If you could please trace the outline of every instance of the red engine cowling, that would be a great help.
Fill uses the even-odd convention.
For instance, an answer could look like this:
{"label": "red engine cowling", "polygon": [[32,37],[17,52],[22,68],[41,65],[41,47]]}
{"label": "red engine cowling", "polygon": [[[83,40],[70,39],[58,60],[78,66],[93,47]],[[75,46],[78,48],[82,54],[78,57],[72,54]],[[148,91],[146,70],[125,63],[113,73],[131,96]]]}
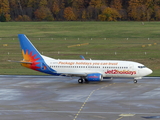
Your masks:
{"label": "red engine cowling", "polygon": [[88,81],[102,81],[103,79],[102,75],[99,73],[91,73],[93,74],[88,74],[86,78]]}

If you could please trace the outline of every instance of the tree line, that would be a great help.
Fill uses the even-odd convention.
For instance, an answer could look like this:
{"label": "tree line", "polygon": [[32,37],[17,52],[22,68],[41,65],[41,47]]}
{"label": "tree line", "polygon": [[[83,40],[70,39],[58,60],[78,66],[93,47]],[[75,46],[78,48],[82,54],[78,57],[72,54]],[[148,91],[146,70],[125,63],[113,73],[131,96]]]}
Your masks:
{"label": "tree line", "polygon": [[123,21],[127,20],[136,21],[159,21],[160,19],[160,0],[0,0],[0,21],[92,21],[90,20],[97,21]]}

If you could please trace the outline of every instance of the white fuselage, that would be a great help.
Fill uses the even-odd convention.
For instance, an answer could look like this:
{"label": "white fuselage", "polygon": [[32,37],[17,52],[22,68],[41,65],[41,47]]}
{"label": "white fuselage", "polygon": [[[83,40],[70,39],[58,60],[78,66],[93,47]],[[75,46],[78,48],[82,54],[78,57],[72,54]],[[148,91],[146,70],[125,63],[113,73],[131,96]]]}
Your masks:
{"label": "white fuselage", "polygon": [[[18,62],[23,66],[40,72],[41,72],[53,75],[60,76],[77,76],[81,78],[77,81],[80,83],[91,81],[101,81],[106,77],[131,77],[135,79],[139,79],[144,76],[148,75],[152,73],[152,70],[139,63],[130,61],[110,60],[58,60],[40,54],[38,51],[30,41],[24,34],[19,34],[18,36],[20,43],[21,48],[22,50],[23,60]],[[135,83],[137,83],[137,80],[134,80]]]}
{"label": "white fuselage", "polygon": [[142,77],[148,75],[152,73],[152,72],[153,71],[146,67],[142,64],[136,62],[128,61],[110,60],[57,60],[46,57],[44,57],[44,59],[47,65],[51,68],[57,71],[57,73],[62,73],[73,76],[86,76],[87,74],[94,73],[98,73],[102,74],[103,77],[130,77],[137,78]]}

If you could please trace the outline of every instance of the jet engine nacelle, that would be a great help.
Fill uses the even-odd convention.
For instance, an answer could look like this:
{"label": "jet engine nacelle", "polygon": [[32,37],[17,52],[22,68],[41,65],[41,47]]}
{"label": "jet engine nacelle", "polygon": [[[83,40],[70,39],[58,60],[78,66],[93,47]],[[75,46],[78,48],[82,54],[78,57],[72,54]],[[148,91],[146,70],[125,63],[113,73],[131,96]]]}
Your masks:
{"label": "jet engine nacelle", "polygon": [[91,73],[93,74],[88,74],[86,78],[88,81],[102,81],[103,79],[102,75],[99,73]]}

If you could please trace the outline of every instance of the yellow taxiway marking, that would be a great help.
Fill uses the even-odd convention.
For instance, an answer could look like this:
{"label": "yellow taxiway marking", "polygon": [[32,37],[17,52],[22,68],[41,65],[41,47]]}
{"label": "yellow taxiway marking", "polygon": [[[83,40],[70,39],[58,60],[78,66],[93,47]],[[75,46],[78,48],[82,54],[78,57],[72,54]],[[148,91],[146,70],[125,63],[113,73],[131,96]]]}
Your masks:
{"label": "yellow taxiway marking", "polygon": [[136,114],[132,114],[128,113],[130,114],[122,114],[118,115],[121,117],[117,119],[115,120],[120,120],[125,117],[132,117]]}
{"label": "yellow taxiway marking", "polygon": [[134,116],[136,114],[132,114],[128,113],[130,114],[120,114],[119,116],[127,117],[130,116]]}
{"label": "yellow taxiway marking", "polygon": [[[105,88],[114,84],[116,84],[114,83],[112,84],[110,84],[103,87],[101,87],[97,89],[91,91],[91,92],[86,99],[80,108],[73,120],[77,120],[76,119],[84,107],[88,101],[90,97],[91,97],[94,92]],[[119,118],[118,120],[120,120]]]}
{"label": "yellow taxiway marking", "polygon": [[117,119],[115,120],[119,120],[123,118],[123,116]]}
{"label": "yellow taxiway marking", "polygon": [[79,44],[68,46],[67,45],[68,48],[73,47],[81,46],[90,44],[88,43],[81,43],[83,44]]}

